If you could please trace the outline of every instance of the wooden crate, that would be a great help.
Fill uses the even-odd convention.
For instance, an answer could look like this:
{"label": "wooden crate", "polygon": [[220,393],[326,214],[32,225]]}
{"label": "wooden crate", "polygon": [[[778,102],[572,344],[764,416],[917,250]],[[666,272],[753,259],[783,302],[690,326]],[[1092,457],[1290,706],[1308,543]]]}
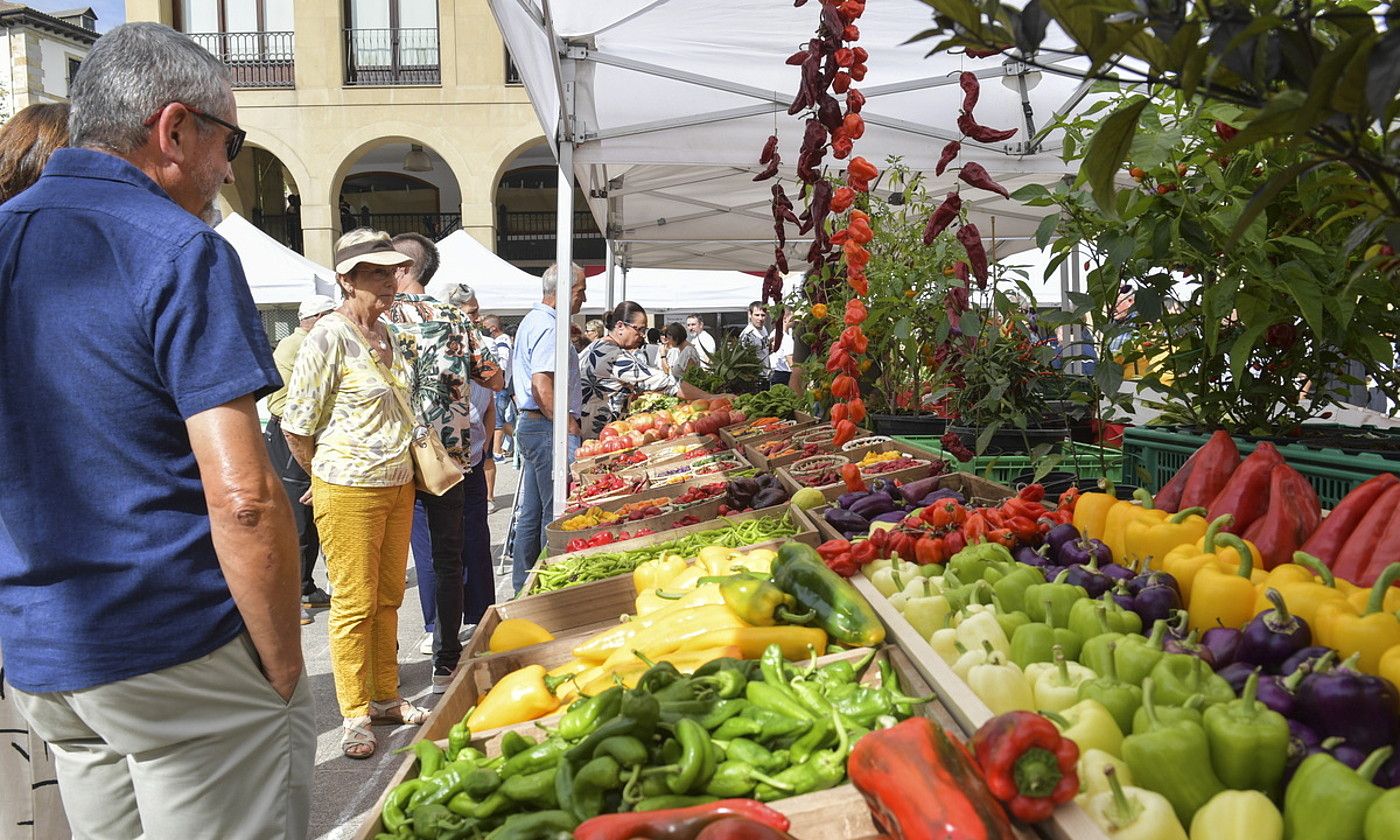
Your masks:
{"label": "wooden crate", "polygon": [[731,430],[738,427],[732,426],[719,430],[720,437],[730,444],[731,448],[741,449],[745,446],[785,436],[817,426],[815,421],[801,421],[793,420],[788,424],[771,431],[764,432],[760,434],[752,434],[741,436],[734,435]]}
{"label": "wooden crate", "polygon": [[[673,524],[689,516],[695,516],[702,521],[714,520],[725,497],[720,496],[679,510],[665,511],[660,514],[632,521],[621,521],[601,526],[573,531],[567,531],[554,527],[553,522],[546,530],[546,551],[552,556],[566,553],[567,544],[574,539],[592,537],[604,531],[625,531],[634,532],[645,527],[660,533],[668,532]],[[614,506],[640,500],[634,495],[618,502]]]}
{"label": "wooden crate", "polygon": [[[1010,488],[971,474],[963,473],[952,473],[940,477],[936,485],[936,489],[952,489],[962,494],[972,504],[991,504],[1010,497],[1015,492]],[[822,490],[828,504],[809,510],[808,515],[815,524],[823,540],[845,538],[842,534],[828,524],[825,517],[825,512],[845,490],[844,485],[832,485]],[[916,479],[902,479],[907,481]]]}
{"label": "wooden crate", "polygon": [[[905,482],[927,477],[932,469],[942,464],[941,460],[931,459],[927,453],[897,442],[855,449],[848,452],[834,453],[847,457],[853,463],[857,463],[867,452],[899,451],[913,458],[927,462],[906,468],[876,475],[864,475],[867,480],[875,478]],[[806,486],[797,480],[790,471],[790,465],[778,468],[778,475],[783,484],[793,492]],[[837,495],[844,491],[844,486],[840,481],[815,488],[825,493],[834,488],[838,489]]]}
{"label": "wooden crate", "polygon": [[692,444],[705,445],[722,441],[718,435],[697,435],[691,434],[642,446],[632,450],[604,454],[576,460],[570,466],[571,474],[576,477],[588,474],[610,471],[606,468],[624,455],[639,451],[648,456],[648,461],[636,466],[649,467],[661,463],[667,463],[682,455],[674,455],[654,461],[650,457],[667,449],[684,444]]}
{"label": "wooden crate", "polygon": [[489,638],[502,620],[516,618],[530,619],[557,637],[597,631],[616,623],[620,615],[633,611],[636,595],[630,576],[619,576],[542,595],[528,596],[496,604],[488,609],[463,651],[463,661],[489,654]]}
{"label": "wooden crate", "polygon": [[[776,801],[769,805],[787,815],[792,822],[790,833],[801,840],[873,840],[881,834],[875,827],[863,798],[851,783],[847,783],[829,790]],[[498,666],[482,667],[478,664],[455,680],[438,707],[443,713],[439,720],[430,719],[422,728],[422,737],[445,743],[447,731],[474,705],[494,681],[508,671],[498,673]],[[906,693],[919,696],[935,693],[933,687],[915,666],[911,658],[896,646],[886,645],[862,675],[862,682],[877,685],[879,681],[878,659],[887,658],[897,674]],[[355,840],[370,840],[383,829],[379,817],[385,797],[399,783],[417,777],[417,758],[410,753],[390,781],[366,822],[354,836]],[[472,746],[490,755],[499,754],[499,741],[509,731],[535,734],[538,724],[549,726],[558,716],[479,733],[473,733]],[[944,728],[957,729],[956,719],[936,700],[915,710]],[[819,663],[860,658],[868,651],[859,649],[822,658]]]}
{"label": "wooden crate", "polygon": [[[932,648],[928,642],[863,575],[858,574],[849,580],[876,610],[887,630],[887,639],[897,644],[938,697],[964,734],[974,732],[994,715],[988,707]],[[1106,835],[1078,805],[1071,802],[1059,807],[1051,820],[1041,824],[1043,835],[1054,840],[1107,840]]]}
{"label": "wooden crate", "polygon": [[[650,486],[669,486],[663,483],[668,479],[668,473],[688,465],[693,466],[700,458],[692,460],[675,459],[666,463],[625,471],[619,474],[622,478],[645,477]],[[687,481],[706,478],[714,478],[724,474],[750,468],[753,466],[741,452],[733,449],[711,454],[727,456],[734,463],[720,472],[701,475],[692,475],[680,481]]]}

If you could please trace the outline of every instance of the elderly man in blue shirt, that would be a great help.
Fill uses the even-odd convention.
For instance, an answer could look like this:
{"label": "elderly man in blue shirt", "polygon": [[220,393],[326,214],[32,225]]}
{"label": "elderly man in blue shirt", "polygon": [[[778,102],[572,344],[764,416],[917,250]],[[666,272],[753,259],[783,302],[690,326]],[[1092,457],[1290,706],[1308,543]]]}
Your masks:
{"label": "elderly man in blue shirt", "polygon": [[0,207],[0,468],[0,643],[17,707],[52,751],[66,814],[76,837],[302,838],[308,831],[316,729],[301,654],[298,545],[288,499],[264,447],[253,401],[282,385],[237,255],[206,223],[243,141],[227,69],[185,35],[151,22],[117,27],[96,42],[71,87],[71,148],[56,151],[35,186]]}
{"label": "elderly man in blue shirt", "polygon": [[[553,519],[553,458],[554,378],[556,370],[556,302],[559,270],[556,264],[546,269],[542,278],[542,301],[533,305],[518,327],[512,363],[511,383],[516,404],[520,410],[515,429],[515,440],[523,460],[513,542],[513,587],[518,594],[540,553],[544,528]],[[567,358],[569,389],[567,450],[571,455],[579,446],[582,395],[577,354],[569,352]],[[578,265],[571,265],[571,314],[578,314],[586,298],[586,275]]]}

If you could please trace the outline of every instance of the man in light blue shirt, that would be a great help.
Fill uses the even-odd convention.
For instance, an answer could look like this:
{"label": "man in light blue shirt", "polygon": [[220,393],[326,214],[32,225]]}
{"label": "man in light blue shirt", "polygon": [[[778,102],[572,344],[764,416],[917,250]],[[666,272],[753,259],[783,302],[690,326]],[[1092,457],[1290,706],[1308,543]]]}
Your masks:
{"label": "man in light blue shirt", "polygon": [[[556,302],[558,264],[549,266],[542,278],[542,302],[533,305],[518,327],[511,362],[511,386],[520,412],[516,423],[515,440],[523,461],[513,542],[513,583],[515,591],[519,592],[540,551],[545,527],[553,518],[553,456],[554,374],[556,370]],[[568,452],[572,453],[579,445],[582,398],[577,355],[569,351],[567,358],[569,389]],[[586,277],[580,266],[572,265],[571,315],[579,312],[586,298]]]}

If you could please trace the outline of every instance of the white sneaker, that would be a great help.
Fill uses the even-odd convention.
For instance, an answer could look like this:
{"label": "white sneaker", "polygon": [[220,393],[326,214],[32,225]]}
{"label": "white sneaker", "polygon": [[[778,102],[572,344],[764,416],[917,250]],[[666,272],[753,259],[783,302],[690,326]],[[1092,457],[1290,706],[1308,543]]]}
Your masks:
{"label": "white sneaker", "polygon": [[434,673],[431,679],[431,693],[437,695],[444,694],[457,674],[455,668],[452,672],[445,674]]}
{"label": "white sneaker", "polygon": [[420,653],[424,655],[433,655],[434,637],[432,633],[425,633],[420,643],[419,648]]}

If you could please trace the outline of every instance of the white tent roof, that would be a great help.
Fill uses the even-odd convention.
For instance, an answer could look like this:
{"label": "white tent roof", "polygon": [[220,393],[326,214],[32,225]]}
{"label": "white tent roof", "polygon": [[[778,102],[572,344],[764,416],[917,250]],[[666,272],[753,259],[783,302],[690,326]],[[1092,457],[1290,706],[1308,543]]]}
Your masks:
{"label": "white tent roof", "polygon": [[[811,37],[817,22],[817,4],[794,8],[790,0],[761,0],[730,6],[692,0],[491,0],[491,5],[548,137],[573,141],[573,168],[622,265],[761,270],[772,260],[771,182],[752,183],[763,139],[777,130],[783,161],[796,163],[803,124],[785,112],[798,86],[799,70],[783,60]],[[930,8],[918,0],[888,0],[870,4],[860,22],[861,45],[871,53],[869,75],[858,86],[865,96],[866,132],[856,151],[881,167],[892,154],[913,168],[931,171],[943,144],[960,136],[954,125],[962,93],[956,82],[958,70],[974,71],[984,82],[976,116],[982,124],[1023,129],[1010,142],[989,146],[965,141],[960,162],[976,160],[1011,191],[1029,182],[1047,182],[1067,174],[1053,133],[1032,154],[1027,141],[1059,111],[1075,107],[1088,89],[1075,80],[1047,73],[1027,97],[999,83],[1008,74],[1001,58],[973,59],[946,55],[924,58],[932,42],[903,43],[930,25]],[[964,190],[964,200],[974,202],[973,219],[987,238],[995,228],[999,253],[1028,247],[1043,210],[1023,207],[978,190]],[[930,190],[942,193],[958,181],[952,172],[930,182]],[[788,167],[781,174],[789,195],[797,193],[794,172]],[[788,258],[797,259],[806,246],[799,241]]]}
{"label": "white tent roof", "polygon": [[240,259],[255,302],[259,305],[296,304],[312,294],[334,295],[334,272],[284,246],[235,212],[222,220],[214,229],[233,245]]}

